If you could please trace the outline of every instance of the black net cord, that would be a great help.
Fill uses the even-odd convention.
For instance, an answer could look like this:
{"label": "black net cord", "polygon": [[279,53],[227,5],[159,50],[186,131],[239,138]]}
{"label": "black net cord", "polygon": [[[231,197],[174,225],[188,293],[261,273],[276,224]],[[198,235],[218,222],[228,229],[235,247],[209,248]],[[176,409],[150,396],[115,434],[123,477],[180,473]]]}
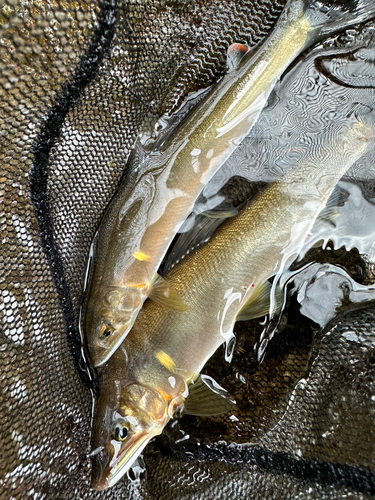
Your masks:
{"label": "black net cord", "polygon": [[30,189],[31,197],[39,227],[42,244],[47,257],[50,263],[54,280],[61,304],[66,327],[67,338],[75,364],[81,377],[85,384],[94,389],[92,382],[93,378],[89,373],[83,356],[81,338],[77,329],[73,309],[71,294],[64,272],[63,264],[56,246],[53,230],[53,220],[47,191],[48,177],[48,168],[51,152],[55,142],[59,137],[66,117],[72,106],[76,105],[83,90],[92,82],[105,55],[109,50],[115,31],[117,16],[117,0],[109,0],[99,3],[100,10],[94,34],[90,43],[82,57],[70,82],[64,83],[56,100],[42,124],[38,139],[33,146],[34,159],[30,175]]}

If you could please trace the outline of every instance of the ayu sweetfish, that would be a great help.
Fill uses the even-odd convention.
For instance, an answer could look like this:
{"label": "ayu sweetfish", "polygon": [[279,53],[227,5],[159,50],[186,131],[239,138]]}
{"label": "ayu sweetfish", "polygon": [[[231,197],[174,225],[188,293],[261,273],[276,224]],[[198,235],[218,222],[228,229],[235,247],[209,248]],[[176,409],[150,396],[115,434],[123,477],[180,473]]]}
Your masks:
{"label": "ayu sweetfish", "polygon": [[202,380],[200,373],[205,364],[221,344],[232,340],[235,320],[265,315],[265,307],[260,307],[262,297],[268,295],[268,311],[270,296],[268,278],[282,271],[298,254],[317,217],[325,205],[339,179],[354,162],[363,155],[374,130],[355,118],[350,118],[342,128],[329,127],[321,141],[315,138],[307,155],[279,181],[269,186],[235,216],[226,220],[214,234],[207,244],[197,249],[169,271],[165,278],[187,304],[188,309],[182,313],[148,300],[140,312],[131,331],[101,371],[100,395],[95,405],[92,437],[93,487],[102,490],[115,484],[131,466],[151,438],[159,434],[177,410],[203,415],[219,411],[228,400],[212,392]]}
{"label": "ayu sweetfish", "polygon": [[127,335],[147,297],[172,309],[184,311],[188,306],[169,284],[155,274],[171,242],[191,210],[197,197],[204,186],[252,128],[278,79],[291,62],[307,47],[328,34],[364,19],[375,13],[375,1],[359,0],[346,2],[330,1],[328,6],[314,0],[289,0],[273,32],[262,44],[244,56],[235,69],[227,74],[192,111],[172,133],[166,135],[165,141],[149,154],[143,164],[139,163],[139,155],[134,155],[129,168],[129,174],[107,210],[93,244],[93,257],[83,319],[83,329],[93,364],[98,367],[107,361]]}

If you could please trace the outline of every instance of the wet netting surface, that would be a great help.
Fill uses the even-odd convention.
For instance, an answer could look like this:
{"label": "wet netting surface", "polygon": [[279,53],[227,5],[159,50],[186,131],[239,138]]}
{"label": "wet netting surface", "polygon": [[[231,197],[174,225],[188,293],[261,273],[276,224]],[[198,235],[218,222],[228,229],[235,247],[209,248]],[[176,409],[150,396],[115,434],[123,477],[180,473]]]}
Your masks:
{"label": "wet netting surface", "polygon": [[[231,415],[207,418],[186,416],[171,425],[147,447],[137,467],[112,488],[100,493],[90,488],[90,429],[92,394],[82,359],[78,323],[87,258],[92,239],[104,210],[115,191],[138,133],[151,125],[161,114],[175,110],[187,95],[216,81],[225,71],[226,50],[231,43],[240,42],[252,46],[269,33],[283,7],[284,1],[146,0],[91,2],[63,0],[6,0],[0,3],[0,195],[1,245],[0,268],[0,499],[181,499],[304,498],[355,499],[375,497],[375,347],[374,313],[371,308],[352,311],[319,330],[313,321],[293,319],[293,303],[289,308],[289,322],[282,334],[274,336],[263,364],[256,363],[253,346],[259,335],[259,321],[243,323],[237,329],[237,345],[231,365],[224,362],[223,351],[219,349],[205,370],[234,395],[238,404]],[[355,279],[366,283],[370,270],[358,253],[336,252],[337,261],[350,259]],[[231,181],[232,198],[241,197],[242,186]],[[355,29],[346,36],[355,37]]]}

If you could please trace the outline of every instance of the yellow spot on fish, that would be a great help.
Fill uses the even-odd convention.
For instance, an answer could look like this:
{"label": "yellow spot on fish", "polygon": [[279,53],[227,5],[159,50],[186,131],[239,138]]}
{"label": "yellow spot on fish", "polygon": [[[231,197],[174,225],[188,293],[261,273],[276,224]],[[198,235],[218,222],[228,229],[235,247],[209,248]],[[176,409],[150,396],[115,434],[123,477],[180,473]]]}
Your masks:
{"label": "yellow spot on fish", "polygon": [[146,283],[136,284],[131,283],[127,286],[129,286],[136,289],[141,289],[146,287],[147,285]]}
{"label": "yellow spot on fish", "polygon": [[169,394],[165,391],[160,388],[156,388],[157,392],[159,393],[163,400],[167,402],[171,401],[172,398],[170,394]]}
{"label": "yellow spot on fish", "polygon": [[172,358],[166,353],[162,350],[156,352],[155,356],[161,364],[171,372],[175,370],[175,364]]}
{"label": "yellow spot on fish", "polygon": [[149,260],[149,256],[146,254],[140,251],[133,253],[133,257],[137,260],[142,262],[143,261],[147,261]]}

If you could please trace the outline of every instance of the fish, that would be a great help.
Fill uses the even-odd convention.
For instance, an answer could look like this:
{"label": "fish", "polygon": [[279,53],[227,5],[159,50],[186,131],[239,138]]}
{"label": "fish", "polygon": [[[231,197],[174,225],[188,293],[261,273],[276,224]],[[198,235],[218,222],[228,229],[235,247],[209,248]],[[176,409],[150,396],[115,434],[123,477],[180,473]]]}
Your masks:
{"label": "fish", "polygon": [[328,6],[312,0],[289,0],[271,35],[253,50],[246,52],[242,46],[230,46],[227,65],[232,68],[193,109],[177,128],[146,155],[134,154],[129,169],[133,174],[124,177],[124,181],[105,214],[93,242],[89,276],[82,316],[82,327],[92,364],[96,367],[103,365],[113,354],[129,332],[146,299],[149,298],[167,307],[184,312],[188,306],[171,285],[156,273],[173,239],[193,207],[195,201],[204,186],[251,130],[277,81],[293,60],[306,48],[328,35],[367,18],[375,13],[375,6],[372,0],[352,0],[348,2],[330,2]]}
{"label": "fish", "polygon": [[179,312],[165,307],[150,300],[146,301],[131,330],[120,346],[100,371],[100,395],[95,403],[92,435],[93,487],[99,491],[113,486],[126,472],[152,438],[160,434],[170,419],[178,412],[205,415],[228,407],[228,398],[202,377],[201,372],[206,363],[221,345],[231,343],[234,337],[233,329],[236,320],[265,315],[270,309],[270,285],[267,279],[280,273],[298,256],[306,238],[340,178],[366,152],[369,142],[374,140],[374,128],[351,115],[341,127],[332,124],[327,130],[324,137],[315,138],[308,153],[278,181],[269,185],[234,216],[224,221],[206,244],[190,254],[166,274],[165,278],[181,296],[188,306],[187,311]]}

